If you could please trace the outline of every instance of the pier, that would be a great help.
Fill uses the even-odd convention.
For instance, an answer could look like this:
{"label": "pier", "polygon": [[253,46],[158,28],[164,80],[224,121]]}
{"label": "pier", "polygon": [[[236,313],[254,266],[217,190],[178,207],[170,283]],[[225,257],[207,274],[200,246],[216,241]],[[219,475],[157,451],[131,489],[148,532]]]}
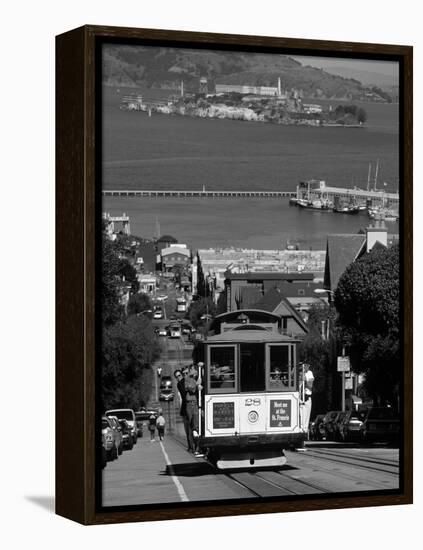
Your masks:
{"label": "pier", "polygon": [[288,198],[313,200],[318,199],[323,199],[335,202],[335,199],[347,202],[353,202],[357,204],[377,206],[382,205],[399,206],[399,193],[391,193],[381,190],[365,190],[357,188],[330,187],[319,181],[312,180],[307,182],[301,182],[295,191],[255,190],[208,190],[204,188],[196,190],[158,190],[126,189],[102,190],[102,195],[108,197],[167,198],[174,197],[186,198],[190,197],[207,198],[273,198],[284,199]]}
{"label": "pier", "polygon": [[103,190],[102,192],[103,196],[111,196],[146,197],[154,198],[159,197],[165,198],[174,197],[189,197],[212,198],[242,197],[261,198],[295,198],[297,195],[296,191],[234,191],[226,190],[220,191],[216,190],[214,191],[202,189],[203,190],[126,190]]}

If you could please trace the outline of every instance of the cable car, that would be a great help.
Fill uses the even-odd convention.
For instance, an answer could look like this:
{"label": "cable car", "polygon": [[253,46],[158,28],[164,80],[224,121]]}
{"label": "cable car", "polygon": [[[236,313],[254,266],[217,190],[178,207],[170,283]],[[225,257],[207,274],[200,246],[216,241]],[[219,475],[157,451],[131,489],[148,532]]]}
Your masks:
{"label": "cable car", "polygon": [[187,307],[187,303],[185,298],[183,297],[179,297],[176,301],[176,311],[179,312],[186,312]]}
{"label": "cable car", "polygon": [[181,336],[181,328],[179,324],[171,324],[169,328],[169,332],[170,338],[180,338]]}
{"label": "cable car", "polygon": [[299,390],[299,375],[297,363],[297,347],[300,341],[300,337],[287,334],[282,317],[263,310],[239,310],[217,316],[211,324],[212,335],[208,335],[199,345],[199,357],[203,365],[200,373],[202,389],[200,403],[200,448],[218,468],[280,467],[286,463],[285,449],[301,447],[305,439],[308,428],[301,426],[301,408],[304,402]]}

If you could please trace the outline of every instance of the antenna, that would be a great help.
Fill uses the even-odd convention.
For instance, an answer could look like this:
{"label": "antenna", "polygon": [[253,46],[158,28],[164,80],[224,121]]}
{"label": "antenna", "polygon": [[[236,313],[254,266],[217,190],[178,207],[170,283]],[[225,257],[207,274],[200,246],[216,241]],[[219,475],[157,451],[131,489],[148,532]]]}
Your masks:
{"label": "antenna", "polygon": [[379,166],[379,160],[378,158],[377,162],[375,174],[374,185],[374,191],[378,190],[377,189],[377,181]]}
{"label": "antenna", "polygon": [[371,163],[369,163],[368,179],[367,182],[367,191],[369,191],[370,184],[371,172]]}
{"label": "antenna", "polygon": [[156,215],[155,226],[155,236],[157,241],[159,239],[161,235],[160,234],[160,224],[157,217]]}

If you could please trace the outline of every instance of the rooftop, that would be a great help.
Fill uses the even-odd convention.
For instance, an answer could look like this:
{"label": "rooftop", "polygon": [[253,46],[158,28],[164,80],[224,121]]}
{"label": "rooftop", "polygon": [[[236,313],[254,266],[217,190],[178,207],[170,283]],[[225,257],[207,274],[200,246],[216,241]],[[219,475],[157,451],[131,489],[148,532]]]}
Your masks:
{"label": "rooftop", "polygon": [[356,260],[363,250],[366,244],[366,234],[335,234],[333,235],[328,235],[324,283],[325,288],[335,289],[341,276],[349,265]]}

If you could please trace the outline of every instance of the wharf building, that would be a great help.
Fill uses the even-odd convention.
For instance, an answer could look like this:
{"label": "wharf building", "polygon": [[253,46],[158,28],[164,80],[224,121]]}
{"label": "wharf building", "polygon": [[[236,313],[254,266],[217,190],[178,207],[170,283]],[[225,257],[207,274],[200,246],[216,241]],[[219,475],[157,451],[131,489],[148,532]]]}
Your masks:
{"label": "wharf building", "polygon": [[362,206],[380,206],[398,208],[399,202],[399,193],[390,193],[383,190],[378,190],[374,187],[373,189],[362,189],[356,186],[352,189],[332,186],[328,186],[324,180],[311,179],[313,180],[302,181],[297,185],[296,192],[296,199],[312,201],[317,200],[324,200],[332,202],[334,204],[338,201],[345,202]]}

